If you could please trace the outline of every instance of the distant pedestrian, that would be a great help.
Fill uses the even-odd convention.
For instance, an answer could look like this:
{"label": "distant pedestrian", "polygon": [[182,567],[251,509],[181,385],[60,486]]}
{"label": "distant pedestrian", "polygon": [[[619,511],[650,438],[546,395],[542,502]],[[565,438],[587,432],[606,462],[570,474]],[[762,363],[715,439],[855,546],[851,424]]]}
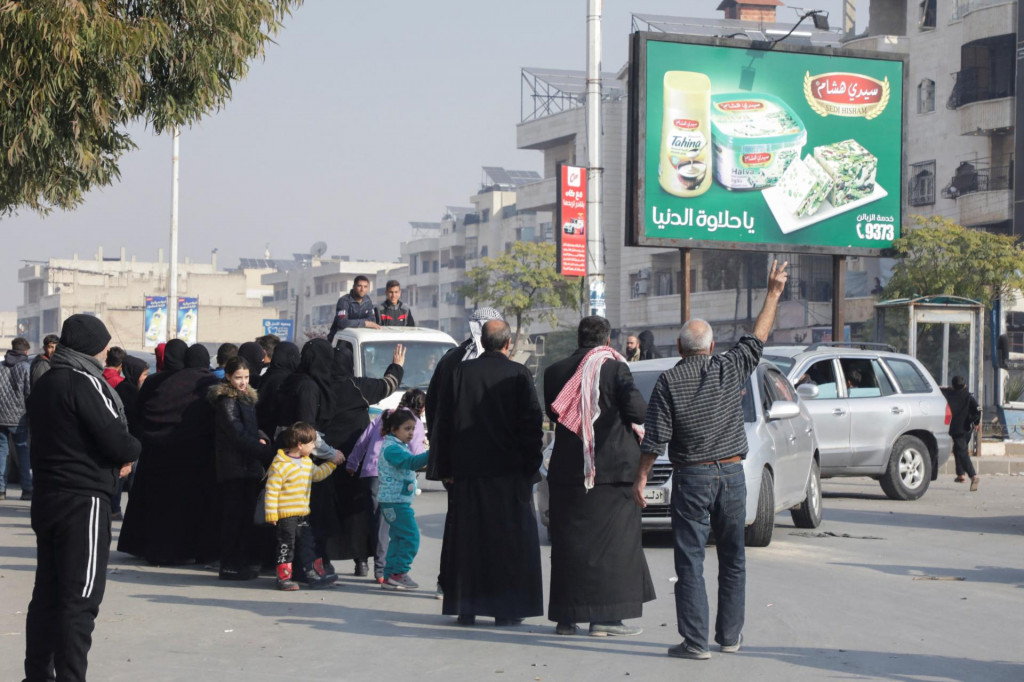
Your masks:
{"label": "distant pedestrian", "polygon": [[638,340],[640,352],[639,360],[645,360],[654,359],[660,357],[655,347],[654,336],[650,330],[644,330],[637,336]]}
{"label": "distant pedestrian", "polygon": [[259,397],[256,408],[260,429],[269,435],[273,436],[276,430],[279,407],[277,403],[278,393],[286,378],[299,369],[300,363],[300,350],[296,344],[289,342],[282,342],[275,350],[274,356],[260,380]]}
{"label": "distant pedestrian", "polygon": [[51,369],[39,379],[28,403],[36,487],[30,514],[37,545],[37,566],[32,599],[27,611],[25,673],[27,682],[86,680],[87,662],[95,621],[104,595],[111,539],[110,498],[118,478],[126,476],[140,453],[140,443],[129,434],[119,395],[102,380],[103,361],[110,336],[100,319],[78,313],[65,320],[58,346],[51,360]]}
{"label": "distant pedestrian", "polygon": [[257,342],[247,342],[240,345],[238,352],[238,356],[244,358],[249,366],[250,370],[250,380],[249,385],[257,391],[261,389],[262,376],[267,364],[266,352]]}
{"label": "distant pedestrian", "polygon": [[223,379],[225,375],[225,367],[228,361],[238,355],[238,346],[232,343],[222,343],[218,348],[216,356],[217,367],[213,371],[214,375],[219,379]]}
{"label": "distant pedestrian", "polygon": [[401,286],[397,280],[389,280],[385,287],[386,300],[375,309],[376,322],[383,327],[398,326],[415,326],[415,322],[410,308],[401,301]]}
{"label": "distant pedestrian", "polygon": [[419,420],[410,410],[399,409],[385,413],[382,422],[382,432],[386,432],[383,448],[378,463],[380,485],[379,500],[382,515],[389,527],[389,542],[386,555],[382,588],[399,590],[419,588],[418,584],[408,575],[419,547],[420,534],[412,508],[412,502],[417,491],[416,470],[426,465],[429,453],[414,454],[410,448]]}
{"label": "distant pedestrian", "polygon": [[256,338],[256,343],[265,351],[265,364],[269,364],[272,360],[277,346],[281,343],[281,339],[277,336],[273,334],[267,334]]}
{"label": "distant pedestrian", "polygon": [[[140,438],[141,427],[138,409],[138,397],[140,389],[148,376],[149,368],[148,364],[142,359],[129,355],[123,360],[122,369],[124,379],[116,386],[115,390],[121,399],[124,410],[129,431],[135,438]],[[122,497],[125,491],[131,492],[137,468],[133,467],[127,477],[119,478],[115,492],[111,499],[111,520],[119,521],[123,520]]]}
{"label": "distant pedestrian", "polygon": [[58,336],[52,334],[48,334],[43,338],[42,351],[32,361],[30,367],[30,382],[33,386],[37,380],[50,368],[50,362],[59,340]]}
{"label": "distant pedestrian", "polygon": [[375,321],[376,317],[374,305],[368,294],[370,286],[368,277],[360,275],[355,278],[353,287],[350,292],[340,297],[336,304],[336,313],[327,336],[327,342],[332,343],[337,332],[350,327],[380,328],[379,324]]}
{"label": "distant pedestrian", "polygon": [[643,604],[656,598],[641,541],[641,510],[633,501],[631,490],[640,460],[640,439],[647,406],[622,356],[609,347],[611,326],[603,316],[588,316],[578,323],[578,347],[572,355],[551,365],[544,374],[544,399],[548,415],[557,426],[547,476],[550,503],[551,567],[548,618],[556,623],[556,634],[575,634],[578,622],[590,623],[590,636],[620,636],[641,634],[640,627],[624,625],[623,620],[642,616]]}
{"label": "distant pedestrian", "polygon": [[20,336],[12,340],[11,350],[8,350],[0,366],[0,499],[6,499],[7,475],[7,463],[9,448],[9,436],[13,441],[21,482],[21,499],[27,501],[32,499],[33,485],[29,447],[29,425],[27,413],[27,402],[31,390],[30,365],[27,352],[30,348],[29,342]]}
{"label": "distant pedestrian", "polygon": [[981,410],[975,398],[967,389],[966,381],[962,375],[955,375],[951,381],[951,387],[942,387],[942,391],[948,402],[951,412],[949,433],[953,441],[953,452],[955,460],[956,474],[955,482],[965,482],[965,475],[971,479],[970,491],[977,491],[980,480],[972,463],[968,447],[972,432],[978,429],[981,417]]}
{"label": "distant pedestrian", "polygon": [[705,320],[693,319],[683,325],[676,345],[682,360],[659,377],[653,389],[645,420],[645,435],[641,445],[642,458],[633,489],[635,502],[645,508],[644,489],[654,461],[666,449],[673,465],[671,511],[677,581],[675,588],[677,628],[684,641],[668,650],[670,657],[709,660],[708,639],[709,608],[703,575],[705,547],[712,530],[718,559],[718,606],[714,638],[725,654],[740,651],[745,614],[746,575],[744,533],[746,491],[743,461],[748,451],[741,400],[744,386],[756,368],[774,324],[778,304],[787,280],[786,264],[772,263],[766,297],[751,335],[744,335],[727,353],[714,355],[713,330]]}
{"label": "distant pedestrian", "polygon": [[107,351],[105,361],[105,368],[103,372],[103,377],[112,388],[116,388],[124,379],[121,374],[121,370],[124,360],[127,355],[124,349],[116,346],[112,346]]}
{"label": "distant pedestrian", "polygon": [[304,567],[309,585],[314,588],[325,587],[334,582],[335,577],[326,576],[313,568],[315,559],[313,541],[308,522],[311,483],[325,480],[345,458],[339,451],[333,459],[316,466],[309,458],[316,445],[317,432],[311,425],[298,421],[279,435],[282,447],[273,460],[268,475],[265,500],[265,514],[266,522],[277,526],[277,586],[279,590],[292,591],[300,588],[293,579],[292,560],[298,557],[299,565]]}
{"label": "distant pedestrian", "polygon": [[639,340],[636,335],[628,335],[626,342],[625,351],[624,355],[627,362],[635,362],[641,360]]}

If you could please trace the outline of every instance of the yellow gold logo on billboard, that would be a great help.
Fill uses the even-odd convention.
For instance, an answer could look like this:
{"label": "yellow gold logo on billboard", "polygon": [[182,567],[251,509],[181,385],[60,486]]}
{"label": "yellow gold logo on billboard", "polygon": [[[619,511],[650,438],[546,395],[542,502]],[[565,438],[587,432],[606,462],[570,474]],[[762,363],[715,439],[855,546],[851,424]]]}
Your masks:
{"label": "yellow gold logo on billboard", "polygon": [[822,116],[861,117],[870,120],[880,115],[889,103],[890,95],[890,84],[887,77],[882,81],[858,74],[840,72],[828,73],[812,76],[809,71],[805,73],[804,92],[806,100],[813,111]]}

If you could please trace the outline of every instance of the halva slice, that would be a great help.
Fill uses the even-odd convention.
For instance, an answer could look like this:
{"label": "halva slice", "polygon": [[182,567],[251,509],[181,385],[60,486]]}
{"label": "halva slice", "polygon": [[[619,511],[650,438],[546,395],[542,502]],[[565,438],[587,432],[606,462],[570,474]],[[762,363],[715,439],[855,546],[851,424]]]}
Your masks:
{"label": "halva slice", "polygon": [[803,216],[814,214],[818,211],[822,203],[829,194],[833,187],[834,183],[831,177],[809,153],[804,159],[803,163],[816,179],[816,184],[814,190],[807,198],[798,213],[798,215]]}
{"label": "halva slice", "polygon": [[832,179],[834,183],[829,199],[832,205],[837,208],[869,195],[874,191],[878,159],[852,138],[829,145],[815,147],[813,156]]}
{"label": "halva slice", "polygon": [[782,199],[782,203],[790,213],[802,216],[801,209],[805,207],[809,198],[814,196],[818,181],[814,174],[805,165],[798,157],[788,167],[784,173],[778,185]]}

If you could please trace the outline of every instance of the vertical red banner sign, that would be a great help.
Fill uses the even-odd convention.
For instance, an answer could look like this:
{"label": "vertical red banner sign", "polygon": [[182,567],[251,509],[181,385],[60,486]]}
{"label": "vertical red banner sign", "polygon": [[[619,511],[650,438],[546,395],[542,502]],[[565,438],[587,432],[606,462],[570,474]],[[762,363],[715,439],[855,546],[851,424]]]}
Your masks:
{"label": "vertical red banner sign", "polygon": [[587,276],[587,261],[586,236],[589,228],[587,224],[587,213],[586,168],[561,164],[558,179],[558,209],[555,223],[558,267],[559,274],[568,277]]}

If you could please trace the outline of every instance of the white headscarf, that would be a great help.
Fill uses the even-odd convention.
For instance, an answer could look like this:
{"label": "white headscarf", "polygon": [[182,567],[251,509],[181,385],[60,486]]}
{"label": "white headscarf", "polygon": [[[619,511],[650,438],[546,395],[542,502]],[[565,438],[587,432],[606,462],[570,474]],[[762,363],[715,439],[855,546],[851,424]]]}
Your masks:
{"label": "white headscarf", "polygon": [[471,316],[469,323],[470,332],[473,342],[467,350],[462,361],[473,359],[481,355],[484,351],[481,340],[483,326],[487,321],[496,320],[504,320],[503,316],[496,309],[488,307],[476,309]]}

